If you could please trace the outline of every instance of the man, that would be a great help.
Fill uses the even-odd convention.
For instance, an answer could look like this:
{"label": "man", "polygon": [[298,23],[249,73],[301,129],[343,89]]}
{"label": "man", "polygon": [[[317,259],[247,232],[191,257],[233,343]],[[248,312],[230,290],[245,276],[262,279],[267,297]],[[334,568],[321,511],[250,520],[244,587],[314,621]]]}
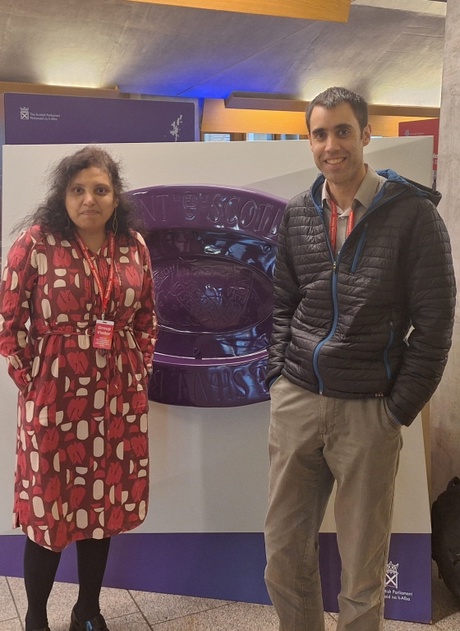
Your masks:
{"label": "man", "polygon": [[310,189],[289,201],[282,221],[274,279],[274,321],[267,375],[271,395],[269,507],[266,520],[267,587],[280,619],[280,631],[324,631],[324,616],[318,565],[318,533],[334,481],[338,484],[334,510],[342,567],[337,631],[381,631],[383,623],[384,581],[388,553],[395,480],[402,441],[401,426],[409,425],[432,395],[441,378],[451,341],[455,295],[455,284],[447,230],[435,207],[442,196],[391,171],[377,173],[364,162],[363,149],[372,140],[365,99],[343,88],[330,88],[316,97],[307,109],[307,124],[315,163],[322,173]]}

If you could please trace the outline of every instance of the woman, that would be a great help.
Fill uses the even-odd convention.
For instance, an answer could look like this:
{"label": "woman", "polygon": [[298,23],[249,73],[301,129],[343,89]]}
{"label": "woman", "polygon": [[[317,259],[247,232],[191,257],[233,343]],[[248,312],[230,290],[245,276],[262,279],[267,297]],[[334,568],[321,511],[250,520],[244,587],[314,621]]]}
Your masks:
{"label": "woman", "polygon": [[24,573],[28,604],[26,631],[49,631],[46,607],[63,548],[76,541],[80,593],[71,615],[70,631],[108,631],[99,606],[99,597],[112,535],[136,528],[145,519],[148,503],[147,387],[156,333],[150,256],[142,238],[134,228],[134,207],[122,194],[123,187],[117,163],[102,149],[88,146],[63,159],[54,170],[47,199],[24,223],[26,228],[9,250],[0,290],[0,353],[7,357],[9,373],[19,389],[19,405],[14,506],[14,523],[26,533]]}

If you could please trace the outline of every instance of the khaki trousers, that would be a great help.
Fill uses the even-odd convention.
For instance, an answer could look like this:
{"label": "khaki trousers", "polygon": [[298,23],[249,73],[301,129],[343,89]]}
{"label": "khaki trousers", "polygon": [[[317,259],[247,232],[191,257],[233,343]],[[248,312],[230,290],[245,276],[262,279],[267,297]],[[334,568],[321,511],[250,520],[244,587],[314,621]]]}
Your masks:
{"label": "khaki trousers", "polygon": [[269,437],[270,470],[269,481],[269,505],[265,527],[267,562],[265,577],[267,588],[280,620],[280,631],[324,631],[324,617],[318,561],[319,531],[334,482],[338,483],[334,507],[338,545],[342,566],[337,631],[382,631],[383,625],[384,586],[390,534],[395,481],[402,442],[401,427],[388,417],[383,399],[336,399],[313,394],[281,377],[271,386],[271,417]]}

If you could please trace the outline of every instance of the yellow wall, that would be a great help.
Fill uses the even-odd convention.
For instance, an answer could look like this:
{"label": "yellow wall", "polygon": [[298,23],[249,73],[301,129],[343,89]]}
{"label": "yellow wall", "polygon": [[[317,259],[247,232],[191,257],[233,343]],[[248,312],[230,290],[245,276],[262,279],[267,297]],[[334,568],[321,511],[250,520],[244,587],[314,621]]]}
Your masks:
{"label": "yellow wall", "polygon": [[396,116],[369,116],[369,122],[370,122],[373,135],[386,137],[399,136],[399,123],[417,120],[423,120],[425,118],[418,117]]}
{"label": "yellow wall", "polygon": [[251,133],[294,134],[307,135],[305,116],[304,112],[287,112],[231,108],[226,108],[224,100],[220,99],[206,99],[204,103],[201,131],[205,133]]}
{"label": "yellow wall", "polygon": [[[292,112],[230,108],[226,108],[224,100],[220,99],[206,99],[204,104],[201,128],[202,133],[252,133],[289,134],[307,135],[307,131],[304,112]],[[419,120],[423,117],[393,116],[374,116],[369,117],[373,134],[379,136],[399,136],[399,131],[398,127],[400,122],[406,122],[410,120]]]}

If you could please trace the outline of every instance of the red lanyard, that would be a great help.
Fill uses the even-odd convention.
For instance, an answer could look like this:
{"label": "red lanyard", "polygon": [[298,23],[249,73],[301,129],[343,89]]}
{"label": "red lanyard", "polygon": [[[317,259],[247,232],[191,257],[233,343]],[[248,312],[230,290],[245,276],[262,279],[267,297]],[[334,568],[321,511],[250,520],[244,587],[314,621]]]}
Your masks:
{"label": "red lanyard", "polygon": [[102,319],[105,319],[105,316],[109,300],[114,285],[115,267],[114,257],[115,245],[115,238],[113,233],[110,233],[109,238],[109,256],[111,263],[109,269],[109,274],[105,293],[103,290],[101,278],[98,270],[87,247],[77,234],[76,238],[81,248],[98,288],[102,303]]}
{"label": "red lanyard", "polygon": [[[329,234],[332,250],[335,254],[336,250],[337,234],[338,214],[338,210],[337,205],[331,197],[328,201],[331,208],[331,213]],[[352,207],[348,216],[347,226],[346,233],[346,237],[348,237],[353,229],[354,225],[354,211]]]}

